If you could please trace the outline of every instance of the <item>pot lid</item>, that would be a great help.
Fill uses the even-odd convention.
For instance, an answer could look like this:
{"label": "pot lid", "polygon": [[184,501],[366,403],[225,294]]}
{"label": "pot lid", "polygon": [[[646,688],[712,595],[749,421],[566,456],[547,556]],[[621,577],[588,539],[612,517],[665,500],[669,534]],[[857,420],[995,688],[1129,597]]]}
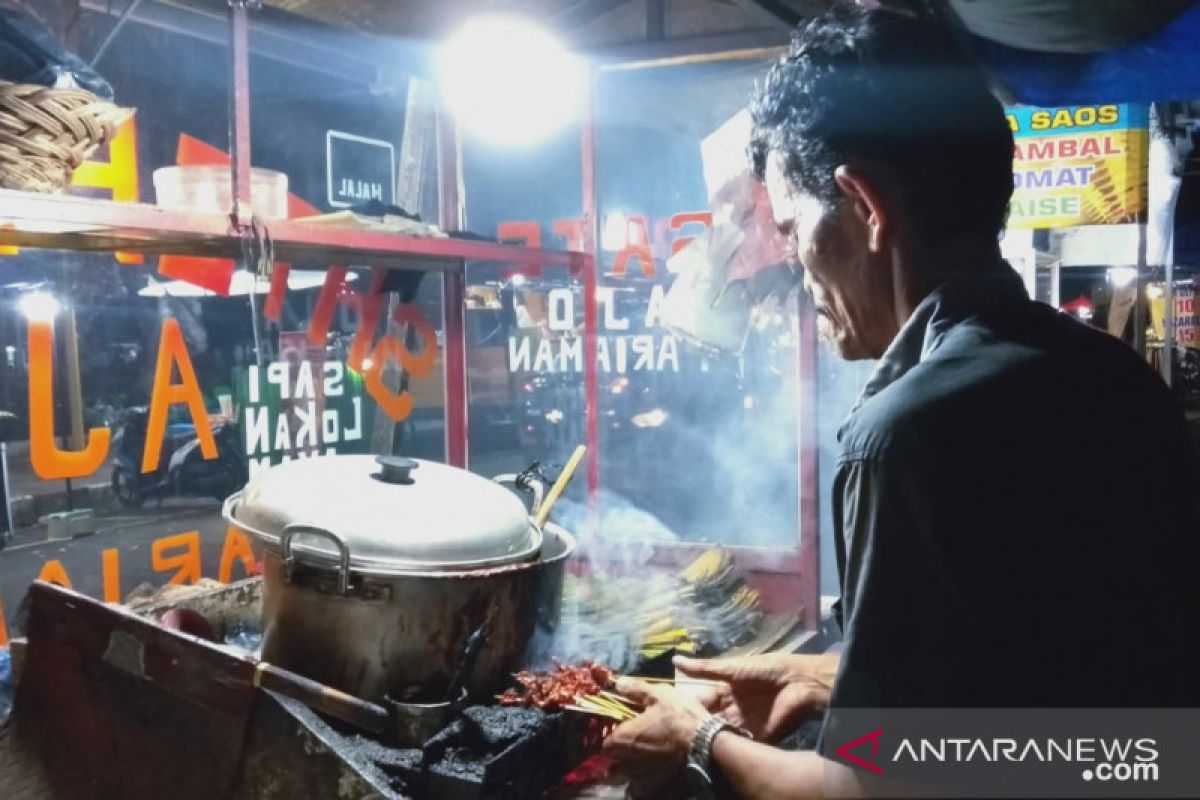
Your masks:
{"label": "pot lid", "polygon": [[335,455],[289,461],[269,468],[252,478],[243,490],[226,501],[226,518],[272,547],[281,549],[284,537],[291,539],[290,549],[301,557],[318,554],[322,561],[345,556],[352,570],[382,574],[413,571],[466,569],[528,560],[539,552],[542,538],[519,497],[502,485],[459,468],[424,460],[366,455]]}

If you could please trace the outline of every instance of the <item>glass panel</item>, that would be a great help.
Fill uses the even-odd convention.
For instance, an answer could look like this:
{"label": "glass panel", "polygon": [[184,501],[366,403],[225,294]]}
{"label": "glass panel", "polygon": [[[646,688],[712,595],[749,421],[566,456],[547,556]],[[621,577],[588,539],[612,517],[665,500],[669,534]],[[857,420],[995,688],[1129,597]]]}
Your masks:
{"label": "glass panel", "polygon": [[[245,541],[227,533],[218,502],[270,463],[328,453],[393,453],[444,459],[441,274],[411,270],[384,273],[352,262],[332,267],[318,258],[288,265],[269,263],[263,238],[250,240],[241,259],[5,249],[0,257],[0,436],[3,445],[5,504],[0,513],[0,621],[10,620],[30,581],[40,575],[110,601],[122,600],[141,584],[239,578],[257,568]],[[403,136],[411,91],[406,76],[378,71],[373,61],[400,68],[393,47],[345,40],[297,27],[291,39],[254,35],[251,76],[253,166],[270,171],[256,176],[253,210],[263,220],[334,212],[363,199],[400,204],[428,219],[437,210],[430,127],[408,126],[415,142]],[[227,211],[229,131],[227,20],[172,4],[146,4],[117,33],[98,64],[121,105],[138,109],[135,117],[76,174],[72,194],[214,212]],[[89,5],[75,22],[76,50],[89,60],[116,20]],[[410,157],[404,181],[395,182],[402,154]],[[182,166],[191,172],[166,177],[158,170]]]}
{"label": "glass panel", "polygon": [[[702,152],[702,145],[743,108],[762,63],[747,61],[603,73],[597,87],[597,167],[602,253],[600,351],[601,478],[608,504],[643,509],[659,521],[651,533],[683,540],[794,549],[798,540],[797,323],[793,306],[775,304],[750,317],[748,303],[721,320],[736,332],[708,343],[723,345],[717,351],[673,335],[662,323],[666,293],[685,279],[671,274],[671,269],[717,269],[731,284],[732,299],[746,287],[734,273],[737,258],[719,259],[717,246],[704,238],[713,213],[727,207],[713,197],[731,162],[726,152]],[[741,221],[726,223],[718,217],[714,236],[746,236]],[[717,303],[700,313],[716,318],[725,306]],[[735,154],[739,167],[745,163],[740,148]]]}
{"label": "glass panel", "polygon": [[[581,279],[560,266],[471,264],[468,269],[467,346],[469,413],[469,465],[473,471],[486,475],[518,472],[539,461],[551,475],[565,463],[574,447],[585,442],[581,328],[584,308]],[[551,249],[581,249],[580,131],[573,126],[548,140],[525,148],[501,147],[468,135],[464,143],[464,179],[467,186],[467,221],[470,231],[512,242]],[[586,483],[581,470],[568,495],[573,500],[582,499]]]}

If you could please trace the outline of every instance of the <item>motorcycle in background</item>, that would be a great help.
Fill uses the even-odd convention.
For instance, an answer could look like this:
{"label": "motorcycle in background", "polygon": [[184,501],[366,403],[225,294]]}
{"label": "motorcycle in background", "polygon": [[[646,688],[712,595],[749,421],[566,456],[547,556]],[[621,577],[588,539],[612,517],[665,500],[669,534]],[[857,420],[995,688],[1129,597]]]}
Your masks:
{"label": "motorcycle in background", "polygon": [[119,503],[126,508],[140,508],[149,498],[161,503],[167,497],[211,497],[221,501],[245,484],[248,479],[248,470],[236,424],[229,422],[213,423],[213,434],[219,456],[211,460],[204,460],[194,425],[190,423],[168,424],[160,454],[158,470],[142,474],[141,467],[149,416],[148,408],[143,406],[127,409],[114,434],[113,444],[114,462],[111,478],[112,489]]}

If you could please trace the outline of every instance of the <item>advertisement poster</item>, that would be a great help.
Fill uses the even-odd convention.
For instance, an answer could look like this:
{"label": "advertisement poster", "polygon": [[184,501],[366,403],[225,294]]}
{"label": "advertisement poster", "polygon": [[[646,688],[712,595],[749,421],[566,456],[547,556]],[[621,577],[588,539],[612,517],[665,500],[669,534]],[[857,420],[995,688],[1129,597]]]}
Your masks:
{"label": "advertisement poster", "polygon": [[1115,104],[1051,108],[1017,107],[1006,112],[1014,137],[1014,192],[1010,203],[1008,226],[1018,228],[1057,228],[1078,225],[1130,223],[1147,208],[1148,113],[1145,107]]}
{"label": "advertisement poster", "polygon": [[311,345],[303,332],[284,332],[279,335],[280,360],[260,366],[251,364],[239,378],[235,389],[240,408],[241,426],[250,477],[273,464],[293,459],[324,455],[368,452],[369,438],[365,436],[363,378],[339,360],[327,359],[323,349]]}
{"label": "advertisement poster", "polygon": [[[1174,319],[1176,341],[1178,346],[1200,349],[1200,340],[1198,336],[1195,287],[1191,280],[1175,282],[1173,293]],[[1160,340],[1163,338],[1165,299],[1161,284],[1149,286],[1151,323],[1154,336]]]}

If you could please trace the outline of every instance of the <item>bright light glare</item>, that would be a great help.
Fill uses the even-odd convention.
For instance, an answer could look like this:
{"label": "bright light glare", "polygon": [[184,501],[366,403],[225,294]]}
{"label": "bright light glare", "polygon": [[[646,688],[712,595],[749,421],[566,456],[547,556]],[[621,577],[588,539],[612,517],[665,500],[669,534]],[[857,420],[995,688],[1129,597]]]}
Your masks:
{"label": "bright light glare", "polygon": [[622,212],[614,212],[605,215],[601,231],[601,246],[603,250],[613,252],[619,251],[628,246],[628,219]]}
{"label": "bright light glare", "polygon": [[635,427],[642,428],[654,428],[659,427],[664,424],[668,416],[666,412],[661,409],[655,409],[632,417],[631,422]]}
{"label": "bright light glare", "polygon": [[522,274],[518,273],[511,276],[511,282],[514,287],[518,287],[523,286],[526,282],[526,276]]}
{"label": "bright light glare", "polygon": [[24,316],[30,321],[45,322],[53,320],[60,308],[60,304],[54,296],[44,291],[34,291],[23,294],[18,301],[19,308]]}
{"label": "bright light glare", "polygon": [[446,42],[439,55],[438,71],[446,102],[464,128],[481,137],[505,144],[530,143],[549,135],[565,125],[578,112],[585,75],[583,63],[566,50],[551,34],[529,21],[518,18],[492,15],[471,19]]}
{"label": "bright light glare", "polygon": [[1108,277],[1114,288],[1125,288],[1132,284],[1137,278],[1137,269],[1132,267],[1113,267],[1108,270]]}

